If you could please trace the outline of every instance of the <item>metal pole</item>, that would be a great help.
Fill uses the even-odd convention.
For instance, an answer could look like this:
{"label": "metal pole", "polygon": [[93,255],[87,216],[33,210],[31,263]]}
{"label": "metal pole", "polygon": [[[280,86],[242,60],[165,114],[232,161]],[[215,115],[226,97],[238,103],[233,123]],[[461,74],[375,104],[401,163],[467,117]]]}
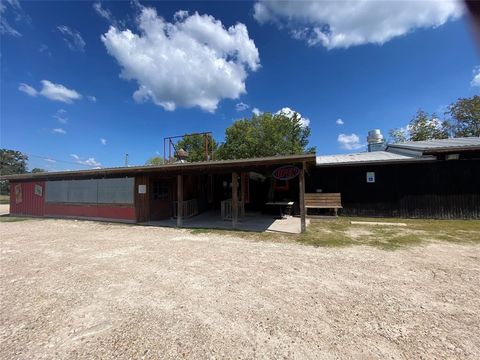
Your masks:
{"label": "metal pole", "polygon": [[128,153],[126,153],[125,156],[125,167],[128,167]]}

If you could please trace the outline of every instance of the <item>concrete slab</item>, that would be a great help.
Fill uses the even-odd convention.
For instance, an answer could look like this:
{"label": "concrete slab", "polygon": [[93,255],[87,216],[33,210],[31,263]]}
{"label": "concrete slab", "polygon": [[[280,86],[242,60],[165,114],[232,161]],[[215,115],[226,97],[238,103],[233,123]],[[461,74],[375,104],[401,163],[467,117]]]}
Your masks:
{"label": "concrete slab", "polygon": [[[273,232],[299,234],[301,231],[300,217],[288,217],[284,219],[275,219],[272,215],[268,215],[259,213],[246,213],[245,217],[239,219],[237,230],[260,232]],[[206,228],[232,230],[232,226],[231,221],[226,221],[221,219],[220,212],[212,211],[202,213],[194,217],[183,220],[183,228]],[[176,219],[166,219],[168,220],[152,221],[143,224],[153,226],[176,227]],[[310,221],[307,218],[307,227]]]}

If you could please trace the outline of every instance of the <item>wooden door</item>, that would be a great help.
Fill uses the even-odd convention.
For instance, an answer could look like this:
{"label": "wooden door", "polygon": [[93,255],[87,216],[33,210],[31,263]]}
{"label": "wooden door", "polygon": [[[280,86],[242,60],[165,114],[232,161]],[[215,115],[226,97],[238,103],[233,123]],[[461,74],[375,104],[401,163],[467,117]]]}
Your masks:
{"label": "wooden door", "polygon": [[173,216],[173,188],[174,182],[169,179],[154,179],[151,181],[150,202],[150,220],[157,220],[168,219]]}

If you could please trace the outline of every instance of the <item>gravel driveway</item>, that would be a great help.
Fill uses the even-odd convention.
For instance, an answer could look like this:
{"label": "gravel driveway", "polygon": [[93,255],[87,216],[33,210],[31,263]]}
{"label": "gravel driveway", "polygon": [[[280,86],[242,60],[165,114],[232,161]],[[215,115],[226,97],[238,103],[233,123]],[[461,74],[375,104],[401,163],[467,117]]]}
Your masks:
{"label": "gravel driveway", "polygon": [[30,220],[0,223],[0,288],[1,304],[0,327],[0,357],[4,359],[67,358],[107,359],[112,358],[305,358],[465,358],[480,359],[480,245],[437,243],[394,251],[386,251],[364,246],[341,248],[317,248],[290,243],[260,242],[216,234],[195,234],[182,230],[66,220]]}

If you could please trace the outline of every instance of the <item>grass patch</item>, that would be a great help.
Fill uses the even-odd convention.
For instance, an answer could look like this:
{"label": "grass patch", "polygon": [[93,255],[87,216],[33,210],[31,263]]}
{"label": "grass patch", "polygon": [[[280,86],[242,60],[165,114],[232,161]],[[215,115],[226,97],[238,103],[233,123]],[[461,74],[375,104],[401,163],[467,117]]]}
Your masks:
{"label": "grass patch", "polygon": [[[373,246],[385,250],[394,250],[409,246],[419,245],[429,241],[474,242],[480,242],[480,220],[436,220],[402,219],[339,218],[334,220],[312,220],[305,234],[298,235],[296,240],[301,243],[314,246],[333,247],[359,245]],[[406,223],[407,227],[353,224],[349,221],[399,222]]]}
{"label": "grass patch", "polygon": [[190,230],[190,232],[193,234],[202,234],[211,233],[215,230],[212,229],[202,228],[195,228]]}
{"label": "grass patch", "polygon": [[31,220],[30,218],[20,217],[4,216],[0,216],[0,222],[15,222]]}

